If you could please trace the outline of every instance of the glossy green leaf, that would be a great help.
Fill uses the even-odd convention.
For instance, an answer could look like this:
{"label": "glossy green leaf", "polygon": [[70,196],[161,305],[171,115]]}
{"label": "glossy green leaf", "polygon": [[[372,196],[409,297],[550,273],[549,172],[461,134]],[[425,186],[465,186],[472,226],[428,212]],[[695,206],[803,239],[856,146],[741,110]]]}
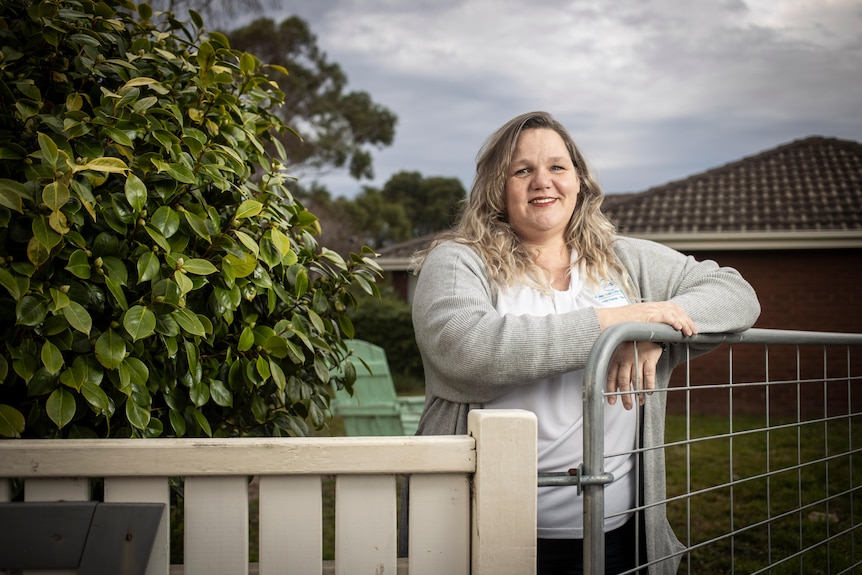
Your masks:
{"label": "glossy green leaf", "polygon": [[130,399],[127,399],[125,409],[126,416],[130,424],[135,428],[142,431],[146,430],[151,417],[150,410],[146,407],[141,406]]}
{"label": "glossy green leaf", "polygon": [[277,335],[273,335],[267,338],[266,338],[261,347],[265,353],[276,358],[283,359],[289,355],[289,350],[286,338]]}
{"label": "glossy green leaf", "polygon": [[50,183],[43,188],[42,195],[42,202],[52,211],[57,211],[64,207],[70,198],[70,193],[68,188],[65,183],[55,181]]}
{"label": "glossy green leaf", "polygon": [[323,321],[317,313],[311,309],[307,309],[306,312],[308,314],[308,318],[315,330],[320,334],[325,333],[325,327]]}
{"label": "glossy green leaf", "polygon": [[23,213],[23,201],[31,199],[26,187],[20,183],[9,179],[0,179],[0,205],[15,211],[19,213]]}
{"label": "glossy green leaf", "polygon": [[138,282],[139,283],[152,280],[159,277],[160,267],[158,257],[151,251],[145,251],[139,258],[136,265],[137,266]]}
{"label": "glossy green leaf", "polygon": [[309,280],[307,271],[303,268],[298,271],[296,275],[294,290],[296,297],[302,297],[307,293],[309,285]]}
{"label": "glossy green leaf", "polygon": [[107,135],[114,142],[122,146],[132,147],[134,145],[132,141],[128,135],[121,130],[108,126],[103,127],[103,133]]}
{"label": "glossy green leaf", "polygon": [[145,388],[149,379],[149,370],[146,364],[138,358],[129,356],[125,358],[122,365],[127,368],[130,380],[131,383],[140,387],[141,388]]}
{"label": "glossy green leaf", "polygon": [[37,135],[38,144],[44,161],[53,168],[56,168],[59,160],[59,149],[55,142],[50,137],[40,131]]}
{"label": "glossy green leaf", "polygon": [[243,278],[248,276],[257,268],[257,259],[253,254],[244,253],[242,258],[229,254],[225,256],[224,263],[230,265],[236,278]]}
{"label": "glossy green leaf", "polygon": [[50,226],[48,217],[43,215],[33,219],[32,224],[32,230],[35,238],[38,239],[41,244],[46,247],[49,251],[62,241],[62,236],[51,228]]}
{"label": "glossy green leaf", "polygon": [[0,283],[9,293],[14,300],[19,301],[26,292],[29,286],[29,280],[12,274],[5,268],[0,267]]}
{"label": "glossy green leaf", "polygon": [[49,310],[43,301],[32,296],[24,296],[18,303],[16,307],[16,318],[19,325],[34,327],[40,325],[45,319]]}
{"label": "glossy green leaf", "polygon": [[182,266],[183,272],[199,275],[207,275],[218,272],[218,269],[210,262],[204,259],[194,258],[193,259],[185,260]]}
{"label": "glossy green leaf", "polygon": [[74,396],[64,388],[61,387],[54,390],[49,397],[46,403],[46,412],[51,421],[60,429],[61,429],[71,421],[75,415],[76,411],[76,404]]}
{"label": "glossy green leaf", "polygon": [[67,294],[55,288],[50,288],[49,291],[51,298],[53,302],[53,306],[52,310],[55,314],[58,310],[59,311],[68,306],[71,300]]}
{"label": "glossy green leaf", "polygon": [[189,408],[188,411],[190,413],[197,424],[201,429],[207,437],[212,437],[212,432],[210,424],[205,415],[198,410],[197,409]]}
{"label": "glossy green leaf", "polygon": [[151,225],[160,232],[164,238],[171,238],[178,230],[180,226],[181,219],[178,213],[174,209],[169,206],[160,206],[151,217]]}
{"label": "glossy green leaf", "polygon": [[61,309],[63,316],[72,328],[84,334],[89,335],[92,328],[92,318],[86,309],[79,303],[75,301],[70,301],[68,306]]}
{"label": "glossy green leaf", "polygon": [[284,371],[281,367],[280,364],[272,359],[269,360],[270,366],[269,364],[272,379],[276,385],[279,390],[283,392],[286,388],[286,377]]}
{"label": "glossy green leaf", "polygon": [[314,360],[314,371],[318,378],[321,383],[326,384],[329,382],[331,376],[331,372],[326,364],[320,356],[315,355]]}
{"label": "glossy green leaf", "polygon": [[96,341],[95,350],[96,357],[101,365],[109,369],[117,369],[122,362],[126,354],[126,347],[125,342],[122,337],[113,330],[109,329],[100,335]]}
{"label": "glossy green leaf", "polygon": [[195,313],[190,310],[185,308],[174,310],[171,315],[176,321],[179,326],[186,332],[192,335],[201,336],[207,335],[206,334],[204,327]]}
{"label": "glossy green leaf", "polygon": [[192,402],[196,407],[200,407],[206,404],[210,398],[210,392],[209,387],[203,382],[198,382],[191,386],[189,393],[189,396]]}
{"label": "glossy green leaf", "polygon": [[112,415],[114,408],[113,404],[107,395],[101,387],[89,381],[85,381],[81,388],[81,392],[88,403],[100,413],[108,416]]}
{"label": "glossy green leaf", "polygon": [[58,374],[63,367],[64,361],[62,353],[58,347],[49,341],[45,341],[42,346],[40,355],[44,368],[51,374]]}
{"label": "glossy green leaf", "polygon": [[249,200],[242,201],[242,204],[237,209],[235,219],[244,219],[257,216],[263,210],[263,204],[255,200]]}
{"label": "glossy green leaf", "polygon": [[187,184],[197,184],[197,179],[191,169],[181,164],[176,163],[172,163],[167,166],[166,172],[169,176],[180,182]]}
{"label": "glossy green leaf", "polygon": [[269,361],[263,356],[258,356],[256,360],[256,368],[257,372],[260,377],[261,381],[264,381],[270,377]]}
{"label": "glossy green leaf", "polygon": [[242,231],[237,230],[233,232],[236,236],[246,249],[247,249],[256,257],[259,252],[259,247],[256,241],[250,236]]}
{"label": "glossy green leaf", "polygon": [[185,217],[186,221],[196,234],[208,242],[210,242],[211,238],[204,219],[197,215],[188,211],[182,212]]}
{"label": "glossy green leaf", "polygon": [[85,356],[79,355],[74,358],[71,366],[64,370],[60,377],[60,381],[67,386],[80,391],[87,382],[99,386],[104,376],[104,371],[101,365],[90,355]]}
{"label": "glossy green leaf", "polygon": [[21,412],[10,405],[0,404],[0,436],[4,437],[13,438],[20,437],[25,428],[25,419]]}
{"label": "glossy green leaf", "polygon": [[65,269],[80,279],[89,279],[91,276],[91,266],[87,252],[81,249],[77,249],[69,257],[68,263]]}
{"label": "glossy green leaf", "polygon": [[186,294],[192,290],[194,286],[193,282],[188,277],[188,276],[181,271],[177,269],[174,273],[173,277],[182,295]]}
{"label": "glossy green leaf", "polygon": [[224,407],[231,407],[233,404],[233,393],[226,387],[222,381],[218,380],[213,380],[210,385],[210,394],[214,402],[218,405]]}
{"label": "glossy green leaf", "polygon": [[283,259],[287,253],[291,252],[291,245],[290,240],[287,235],[277,229],[271,229],[271,241],[280,254],[280,259]]}
{"label": "glossy green leaf", "polygon": [[103,263],[103,268],[107,275],[109,277],[116,281],[119,285],[124,286],[128,285],[128,270],[126,266],[126,262],[118,257],[105,255],[102,259]]}
{"label": "glossy green leaf", "polygon": [[124,173],[129,169],[125,162],[118,158],[110,157],[102,157],[89,161],[82,165],[75,165],[72,171],[79,172],[85,170],[91,170],[106,173]]}
{"label": "glossy green leaf", "polygon": [[172,246],[167,240],[157,229],[150,225],[145,225],[144,229],[148,235],[152,238],[161,249],[166,252],[172,252]]}
{"label": "glossy green leaf", "polygon": [[130,172],[127,176],[124,190],[126,199],[133,210],[137,213],[141,211],[145,206],[147,201],[147,189],[143,181],[136,175]]}
{"label": "glossy green leaf", "polygon": [[252,398],[251,407],[252,414],[256,421],[261,422],[266,421],[267,411],[266,404],[262,397],[256,395]]}
{"label": "glossy green leaf", "polygon": [[178,410],[171,409],[169,415],[170,422],[175,434],[179,437],[185,436],[186,431],[186,423],[185,419],[182,414]]}
{"label": "glossy green leaf", "polygon": [[140,305],[136,305],[127,310],[123,316],[123,325],[131,337],[134,342],[148,337],[155,332],[156,320],[155,314],[149,309]]}
{"label": "glossy green leaf", "polygon": [[104,279],[107,286],[120,308],[124,310],[128,309],[128,304],[121,283],[109,276],[105,276]]}
{"label": "glossy green leaf", "polygon": [[350,318],[345,314],[340,314],[338,317],[339,326],[345,338],[350,339],[354,338],[355,334],[355,328]]}
{"label": "glossy green leaf", "polygon": [[237,347],[237,351],[244,352],[250,350],[254,342],[254,334],[252,328],[246,325],[241,333]]}

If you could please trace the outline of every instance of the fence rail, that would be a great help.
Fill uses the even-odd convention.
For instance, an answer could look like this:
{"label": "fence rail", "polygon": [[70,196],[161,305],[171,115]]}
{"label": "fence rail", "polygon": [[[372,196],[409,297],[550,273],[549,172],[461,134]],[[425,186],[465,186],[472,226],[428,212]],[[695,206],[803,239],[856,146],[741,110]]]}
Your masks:
{"label": "fence rail", "polygon": [[[478,410],[470,413],[470,436],[333,438],[280,438],[100,440],[12,440],[0,442],[0,478],[25,478],[24,502],[89,500],[92,478],[104,479],[104,502],[170,502],[169,477],[184,477],[184,570],[186,574],[235,575],[249,572],[249,476],[260,477],[259,573],[322,573],[321,476],[336,475],[335,518],[335,573],[397,573],[396,474],[411,474],[408,570],[411,574],[468,573],[531,573],[535,570],[536,418],[527,412]],[[166,575],[169,571],[169,515],[164,514],[146,574]],[[0,501],[9,500],[9,482],[0,480]]]}
{"label": "fence rail", "polygon": [[[684,546],[679,573],[759,573],[838,574],[862,572],[862,334],[851,334],[755,329],[736,334],[700,335],[686,338],[668,327],[635,323],[617,325],[605,331],[595,345],[585,368],[584,461],[577,480],[584,496],[585,573],[604,574],[604,486],[609,480],[604,473],[604,458],[621,454],[605,453],[603,425],[607,367],[613,352],[623,341],[671,342],[685,358],[669,388],[652,394],[665,394],[668,408],[663,445],[645,447],[639,444],[633,452],[640,456],[649,449],[663,449],[667,468],[667,499],[653,504],[665,506],[672,526]],[[718,349],[698,359],[695,350],[713,345]]]}

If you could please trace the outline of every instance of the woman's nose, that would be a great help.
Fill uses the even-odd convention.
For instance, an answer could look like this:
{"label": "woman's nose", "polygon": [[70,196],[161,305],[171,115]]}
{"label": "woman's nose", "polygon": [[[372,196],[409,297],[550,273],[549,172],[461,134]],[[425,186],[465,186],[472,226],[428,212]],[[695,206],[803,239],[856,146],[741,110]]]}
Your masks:
{"label": "woman's nose", "polygon": [[532,183],[534,189],[542,189],[546,188],[550,185],[551,179],[550,174],[547,170],[539,168],[533,172],[533,179]]}

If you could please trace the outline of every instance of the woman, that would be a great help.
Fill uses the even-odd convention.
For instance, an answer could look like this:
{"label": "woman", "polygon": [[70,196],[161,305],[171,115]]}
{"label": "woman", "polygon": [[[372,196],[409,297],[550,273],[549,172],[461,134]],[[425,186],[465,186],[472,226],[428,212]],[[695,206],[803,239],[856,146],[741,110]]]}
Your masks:
{"label": "woman", "polygon": [[[736,271],[709,261],[700,262],[656,243],[617,236],[613,226],[599,210],[603,195],[567,130],[547,113],[537,112],[515,117],[491,136],[479,154],[475,179],[468,202],[454,230],[434,242],[415,262],[420,271],[413,306],[414,327],[426,374],[426,402],[418,434],[466,434],[467,414],[471,408],[523,408],[537,413],[539,472],[576,468],[582,459],[582,371],[593,344],[604,328],[625,321],[666,323],[688,337],[699,332],[737,332],[752,326],[760,310],[754,290]],[[569,487],[538,489],[538,573],[580,573],[581,566],[583,500]],[[634,456],[619,456],[605,462],[615,479],[606,489],[606,543],[608,572],[617,572],[636,566],[633,512],[637,482]],[[606,391],[630,391],[631,382],[642,382],[645,389],[667,386],[673,364],[680,362],[685,351],[664,353],[659,344],[644,342],[620,346],[613,356]],[[606,451],[615,452],[634,449],[638,420],[630,394],[610,395],[605,410]],[[667,521],[660,505],[645,512],[648,559],[666,557],[681,548]],[[664,468],[659,454],[646,450],[644,464],[648,479],[643,487],[646,505],[664,498]],[[645,400],[642,392],[639,397],[648,436],[662,437],[664,393]],[[652,565],[651,572],[675,572],[679,558]]]}

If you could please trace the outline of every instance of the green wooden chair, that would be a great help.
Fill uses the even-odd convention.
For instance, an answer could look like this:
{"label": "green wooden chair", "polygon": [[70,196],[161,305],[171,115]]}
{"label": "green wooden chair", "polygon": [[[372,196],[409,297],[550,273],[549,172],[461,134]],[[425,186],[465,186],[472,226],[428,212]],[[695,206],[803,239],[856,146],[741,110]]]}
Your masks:
{"label": "green wooden chair", "polygon": [[381,347],[363,340],[351,339],[346,341],[353,354],[350,359],[356,370],[357,376],[352,397],[346,390],[335,390],[331,405],[333,415],[343,417],[345,431],[348,436],[398,436],[415,434],[424,404],[424,396],[397,396],[385,352]]}

